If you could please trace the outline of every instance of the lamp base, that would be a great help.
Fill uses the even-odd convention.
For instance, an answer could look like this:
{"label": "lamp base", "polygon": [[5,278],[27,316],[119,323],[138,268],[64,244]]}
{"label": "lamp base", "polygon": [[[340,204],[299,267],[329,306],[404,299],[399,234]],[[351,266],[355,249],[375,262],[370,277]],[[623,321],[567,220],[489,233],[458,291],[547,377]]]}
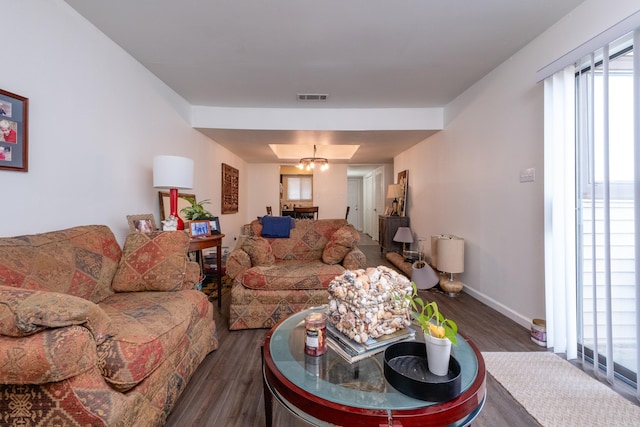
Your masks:
{"label": "lamp base", "polygon": [[170,194],[170,215],[176,218],[177,222],[177,230],[184,230],[185,226],[183,220],[179,217],[178,212],[178,188],[171,188],[169,192]]}
{"label": "lamp base", "polygon": [[439,286],[448,296],[452,297],[456,297],[462,290],[464,286],[463,282],[459,280],[450,278],[445,276],[441,276],[439,280]]}

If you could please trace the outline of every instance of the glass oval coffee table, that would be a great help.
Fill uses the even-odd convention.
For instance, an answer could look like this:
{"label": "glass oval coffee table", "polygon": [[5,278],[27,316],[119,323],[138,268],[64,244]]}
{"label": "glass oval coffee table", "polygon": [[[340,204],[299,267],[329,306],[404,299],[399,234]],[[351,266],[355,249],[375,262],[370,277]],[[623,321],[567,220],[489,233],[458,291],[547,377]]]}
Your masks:
{"label": "glass oval coffee table", "polygon": [[[265,339],[263,350],[263,367],[266,425],[282,425],[286,418],[286,425],[314,425],[377,426],[464,426],[470,424],[480,412],[484,404],[486,388],[486,372],[484,362],[478,348],[462,335],[458,335],[458,345],[453,348],[454,355],[461,366],[461,394],[455,399],[445,402],[431,402],[415,399],[399,392],[386,381],[384,374],[384,352],[350,364],[329,347],[323,356],[307,356],[304,351],[304,317],[312,311],[325,311],[325,306],[300,312],[287,318],[270,330]],[[417,341],[421,338],[417,332]]]}

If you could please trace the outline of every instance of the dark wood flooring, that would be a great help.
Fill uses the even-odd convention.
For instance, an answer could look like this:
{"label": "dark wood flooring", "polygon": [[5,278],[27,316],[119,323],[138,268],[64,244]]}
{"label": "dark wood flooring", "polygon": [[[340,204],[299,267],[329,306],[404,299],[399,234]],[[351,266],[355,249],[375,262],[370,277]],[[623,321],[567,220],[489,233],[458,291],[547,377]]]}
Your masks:
{"label": "dark wood flooring", "polygon": [[[230,293],[226,292],[223,297],[221,310],[214,304],[215,317],[220,345],[219,349],[208,355],[193,376],[186,389],[177,402],[167,421],[166,426],[210,426],[231,427],[264,426],[265,422],[260,349],[267,330],[228,331]],[[464,293],[452,299],[439,291],[424,291],[426,298],[436,300],[444,313],[458,323],[459,331],[472,340],[481,351],[543,351],[547,350],[530,341],[530,331]],[[536,426],[540,425],[491,376],[487,374],[487,397],[485,406],[473,425],[479,427],[516,426]],[[364,239],[360,247],[366,253],[369,266],[386,265],[391,266],[381,254],[378,246]]]}

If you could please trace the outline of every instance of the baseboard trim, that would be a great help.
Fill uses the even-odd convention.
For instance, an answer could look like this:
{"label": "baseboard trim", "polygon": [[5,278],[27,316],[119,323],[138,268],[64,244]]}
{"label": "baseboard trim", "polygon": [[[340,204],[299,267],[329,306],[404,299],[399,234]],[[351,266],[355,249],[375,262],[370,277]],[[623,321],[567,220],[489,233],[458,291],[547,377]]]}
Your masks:
{"label": "baseboard trim", "polygon": [[495,300],[465,284],[463,291],[481,302],[499,312],[527,329],[530,329],[532,320],[516,312]]}

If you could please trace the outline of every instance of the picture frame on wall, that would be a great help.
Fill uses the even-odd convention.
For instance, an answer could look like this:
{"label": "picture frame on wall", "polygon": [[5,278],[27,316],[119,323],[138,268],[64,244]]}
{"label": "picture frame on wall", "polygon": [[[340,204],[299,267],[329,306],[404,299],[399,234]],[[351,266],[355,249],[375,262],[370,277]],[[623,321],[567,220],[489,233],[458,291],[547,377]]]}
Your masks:
{"label": "picture frame on wall", "polygon": [[221,204],[221,213],[225,214],[238,213],[239,189],[239,170],[222,162],[222,188],[221,195],[222,199]]}
{"label": "picture frame on wall", "polygon": [[8,170],[24,172],[28,172],[28,98],[0,89],[0,170]]}

